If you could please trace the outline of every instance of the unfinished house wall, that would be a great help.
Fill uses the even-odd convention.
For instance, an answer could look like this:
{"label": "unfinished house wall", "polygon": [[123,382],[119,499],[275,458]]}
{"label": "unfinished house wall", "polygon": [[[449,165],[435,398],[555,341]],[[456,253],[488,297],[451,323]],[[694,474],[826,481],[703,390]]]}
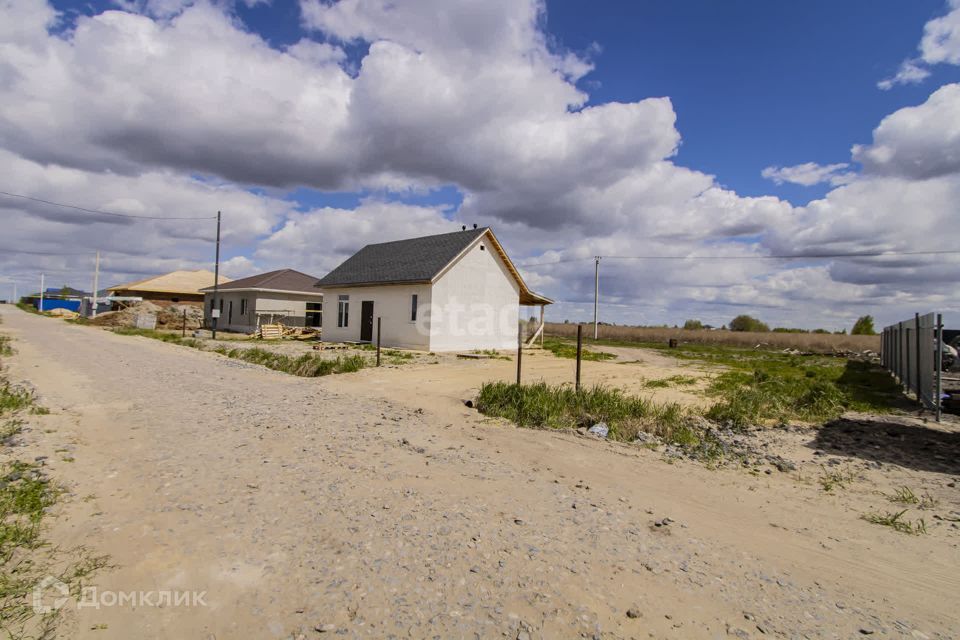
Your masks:
{"label": "unfinished house wall", "polygon": [[[287,326],[296,327],[305,327],[307,302],[322,302],[322,295],[244,290],[233,291],[226,290],[218,293],[218,300],[222,300],[220,306],[222,310],[218,326],[218,330],[247,333],[253,333],[257,327],[257,314],[272,311],[278,312],[275,317],[261,315],[261,323],[281,322]],[[209,292],[205,294],[204,312],[206,327],[211,327],[213,293]]]}
{"label": "unfinished house wall", "polygon": [[[262,322],[270,322],[270,316],[261,315],[266,312],[277,311],[287,311],[292,314],[282,318],[278,315],[277,320],[288,326],[299,327],[306,326],[307,303],[323,303],[323,295],[318,295],[272,292],[257,292],[255,312],[260,313]],[[253,319],[254,327],[256,324],[256,318]]]}
{"label": "unfinished house wall", "polygon": [[[251,312],[255,296],[254,292],[235,292],[225,291],[217,294],[218,305],[221,309],[221,314],[217,326],[218,330],[246,333],[252,332],[255,327],[255,315]],[[212,327],[212,312],[213,293],[206,293],[204,301],[204,318],[206,327]],[[241,301],[246,300],[246,305]]]}
{"label": "unfinished house wall", "polygon": [[484,237],[455,261],[436,279],[433,286],[430,351],[454,351],[478,349],[512,349],[518,345],[519,285],[491,244],[488,237]]}
{"label": "unfinished house wall", "polygon": [[[324,306],[322,334],[325,342],[355,342],[361,340],[362,302],[373,301],[373,326],[372,341],[376,342],[376,318],[381,317],[381,346],[423,350],[429,350],[429,317],[425,315],[430,303],[431,293],[429,284],[397,285],[324,289]],[[349,310],[346,326],[338,326],[340,317],[340,296],[348,296]],[[412,319],[412,297],[417,294],[418,316],[417,322]]]}

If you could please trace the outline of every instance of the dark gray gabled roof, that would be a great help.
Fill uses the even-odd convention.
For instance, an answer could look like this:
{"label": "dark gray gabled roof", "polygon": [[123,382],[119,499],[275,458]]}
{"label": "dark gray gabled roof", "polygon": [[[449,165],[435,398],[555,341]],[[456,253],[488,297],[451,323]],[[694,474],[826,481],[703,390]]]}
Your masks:
{"label": "dark gray gabled roof", "polygon": [[316,283],[317,288],[397,283],[429,282],[476,239],[488,231],[487,227],[450,233],[368,245],[363,248]]}
{"label": "dark gray gabled roof", "polygon": [[[219,285],[219,291],[258,289],[316,294],[319,292],[315,289],[316,277],[291,269],[282,269],[251,276]],[[213,286],[200,290],[204,292],[213,292]]]}

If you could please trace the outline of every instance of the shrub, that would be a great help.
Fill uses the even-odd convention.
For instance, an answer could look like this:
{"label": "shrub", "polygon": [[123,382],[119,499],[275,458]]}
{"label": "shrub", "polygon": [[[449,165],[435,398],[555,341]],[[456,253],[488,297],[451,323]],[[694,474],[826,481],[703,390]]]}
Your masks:
{"label": "shrub", "polygon": [[730,331],[741,332],[768,332],[769,328],[766,324],[751,316],[743,314],[733,319],[729,325]]}
{"label": "shrub", "polygon": [[868,314],[857,319],[851,331],[851,335],[867,335],[872,336],[877,334],[874,328],[874,319]]}

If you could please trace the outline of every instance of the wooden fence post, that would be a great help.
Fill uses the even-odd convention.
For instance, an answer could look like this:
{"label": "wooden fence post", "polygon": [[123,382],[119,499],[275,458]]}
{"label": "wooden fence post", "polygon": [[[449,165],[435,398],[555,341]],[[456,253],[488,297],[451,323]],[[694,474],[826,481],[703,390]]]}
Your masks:
{"label": "wooden fence post", "polygon": [[381,317],[377,317],[377,335],[376,358],[376,366],[379,367],[381,366]]}
{"label": "wooden fence post", "polygon": [[182,337],[185,337],[186,328],[187,316],[187,312],[184,308],[183,312]]}

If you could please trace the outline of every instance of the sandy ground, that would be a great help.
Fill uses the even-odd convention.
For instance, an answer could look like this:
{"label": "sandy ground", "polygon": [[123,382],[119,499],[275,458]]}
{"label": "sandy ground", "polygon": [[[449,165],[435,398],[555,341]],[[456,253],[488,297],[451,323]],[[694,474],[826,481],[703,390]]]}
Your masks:
{"label": "sandy ground", "polygon": [[[417,397],[421,391],[428,391],[432,402],[448,400],[458,407],[463,400],[474,397],[483,383],[492,380],[516,380],[516,351],[501,351],[498,358],[476,360],[460,358],[456,353],[429,353],[414,351],[402,351],[411,360],[399,360],[389,355],[390,350],[383,350],[381,370],[367,370],[349,379],[365,385],[375,385],[380,394],[399,400]],[[581,377],[582,385],[601,384],[618,387],[631,394],[644,396],[663,403],[674,402],[687,406],[704,406],[711,402],[703,393],[716,371],[703,364],[665,356],[652,350],[623,347],[603,347],[602,351],[616,355],[616,360],[582,361]],[[522,364],[522,381],[527,382],[543,381],[553,384],[573,384],[575,380],[575,359],[561,358],[541,349],[525,349]],[[358,354],[370,360],[374,358],[373,351],[347,348],[314,350],[308,341],[269,341],[251,340],[231,336],[225,340],[206,341],[210,349],[216,346],[228,348],[260,348],[295,357],[307,353],[327,358]],[[693,384],[647,387],[646,382],[682,375],[695,380]]]}
{"label": "sandy ground", "polygon": [[[76,326],[3,307],[3,331],[14,335],[18,354],[9,360],[11,379],[32,383],[52,415],[34,417],[14,453],[21,456],[48,455],[48,473],[71,489],[51,521],[51,540],[109,554],[115,567],[96,576],[100,591],[205,590],[204,607],[109,606],[79,609],[69,603],[62,638],[318,638],[322,637],[575,638],[860,637],[949,638],[960,628],[957,530],[952,522],[929,516],[930,534],[910,537],[861,520],[864,511],[890,505],[877,491],[906,477],[915,489],[938,492],[937,514],[956,511],[957,457],[923,467],[922,457],[847,457],[838,443],[865,438],[866,424],[838,425],[833,441],[808,432],[782,432],[783,446],[803,446],[810,456],[855,466],[857,477],[847,489],[826,493],[802,466],[797,473],[710,470],[690,461],[666,462],[658,452],[562,433],[516,429],[481,417],[458,403],[471,382],[446,373],[439,363],[303,380],[197,350]],[[957,433],[910,423],[935,445],[955,446]],[[514,362],[484,361],[474,377],[512,375]]]}

